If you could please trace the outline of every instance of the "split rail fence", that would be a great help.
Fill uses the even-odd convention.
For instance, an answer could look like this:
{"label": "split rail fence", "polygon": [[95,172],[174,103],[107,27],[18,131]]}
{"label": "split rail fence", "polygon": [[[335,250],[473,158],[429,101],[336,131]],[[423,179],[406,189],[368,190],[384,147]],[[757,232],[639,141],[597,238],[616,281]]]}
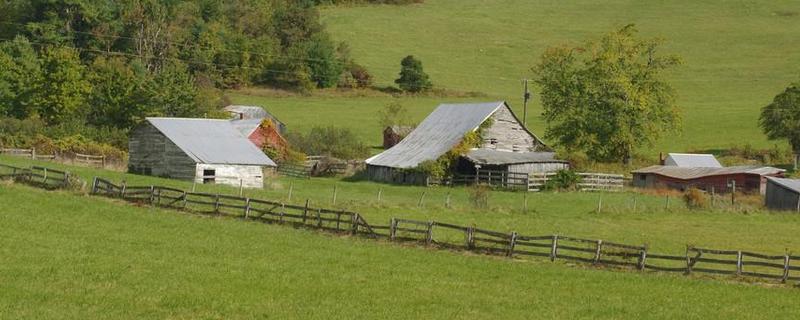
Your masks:
{"label": "split rail fence", "polygon": [[70,174],[67,172],[39,166],[22,167],[18,167],[0,164],[0,179],[12,179],[16,181],[19,181],[49,189],[65,188],[69,184]]}
{"label": "split rail fence", "polygon": [[311,207],[307,199],[304,205],[293,205],[280,202],[226,195],[189,192],[179,189],[156,186],[135,186],[117,185],[105,179],[95,178],[91,189],[92,194],[122,199],[162,207],[208,214],[232,216],[239,218],[369,237],[398,242],[408,242],[448,249],[464,250],[513,258],[536,257],[557,260],[574,261],[609,267],[689,274],[702,273],[729,275],[776,280],[783,282],[800,280],[800,257],[787,253],[783,255],[769,255],[744,251],[716,250],[687,246],[685,255],[674,255],[651,252],[646,245],[634,245],[559,235],[547,235],[533,236],[512,232],[508,233],[433,221],[421,221],[409,219],[391,218],[388,225],[369,224],[360,214],[354,212]]}
{"label": "split rail fence", "polygon": [[[574,261],[609,267],[689,274],[702,273],[773,280],[785,283],[789,281],[800,281],[800,257],[787,252],[781,256],[737,250],[721,250],[687,246],[684,256],[651,252],[647,246],[625,244],[559,235],[530,236],[514,232],[501,232],[434,221],[421,221],[409,219],[391,218],[388,225],[369,224],[360,214],[354,212],[314,207],[306,200],[304,205],[294,205],[281,202],[219,194],[200,193],[159,186],[136,186],[118,185],[101,178],[94,178],[91,194],[109,197],[166,208],[280,224],[383,239],[398,242],[408,242],[448,249],[464,250],[513,258],[537,257],[558,260]],[[23,168],[0,164],[0,178],[9,178],[47,189],[67,187],[70,176],[68,172],[37,166]]]}

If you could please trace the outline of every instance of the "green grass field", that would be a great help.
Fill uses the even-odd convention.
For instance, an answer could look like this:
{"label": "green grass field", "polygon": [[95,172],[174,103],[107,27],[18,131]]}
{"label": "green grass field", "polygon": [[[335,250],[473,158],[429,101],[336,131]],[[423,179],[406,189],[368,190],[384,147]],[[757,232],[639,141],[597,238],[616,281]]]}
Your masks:
{"label": "green grass field", "polygon": [[[409,53],[419,57],[437,86],[458,91],[478,91],[488,95],[480,98],[394,97],[381,94],[368,94],[364,97],[331,94],[280,98],[239,93],[231,93],[234,102],[263,105],[287,123],[291,130],[306,130],[313,125],[335,125],[353,128],[368,144],[378,145],[381,137],[374,112],[395,99],[410,108],[415,120],[420,120],[441,101],[508,100],[516,110],[521,111],[521,79],[532,76],[529,71],[545,48],[565,43],[576,43],[596,38],[613,29],[632,23],[636,23],[643,37],[659,37],[667,40],[663,52],[681,55],[685,63],[668,76],[679,93],[679,103],[683,110],[683,131],[662,140],[654,148],[641,151],[646,157],[655,158],[658,151],[682,151],[726,148],[749,143],[757,147],[772,147],[757,126],[758,111],[791,82],[800,80],[800,56],[796,41],[800,36],[800,12],[795,1],[674,1],[664,2],[616,1],[428,0],[424,4],[407,6],[376,6],[332,7],[322,10],[323,19],[334,38],[349,43],[356,60],[368,67],[380,86],[392,85],[398,73],[400,59]],[[541,110],[536,97],[528,120],[533,131],[542,134],[544,125],[538,116]]]}
{"label": "green grass field", "polygon": [[[313,207],[334,207],[359,212],[372,224],[387,225],[391,217],[439,221],[505,232],[515,231],[525,235],[546,235],[555,234],[633,244],[647,244],[658,253],[683,254],[687,244],[715,249],[748,250],[773,254],[783,254],[785,249],[800,253],[800,240],[797,236],[797,225],[800,221],[800,215],[789,213],[770,213],[757,208],[761,200],[749,198],[744,206],[748,210],[687,210],[681,199],[673,195],[667,210],[665,197],[628,192],[616,194],[606,193],[528,193],[528,212],[523,212],[524,193],[495,191],[490,194],[490,209],[477,209],[472,206],[466,188],[392,186],[368,182],[343,182],[334,178],[303,179],[276,177],[269,180],[264,190],[245,190],[245,196],[270,200],[287,201],[289,187],[293,192],[292,203],[302,205],[307,198]],[[38,163],[52,167],[66,168],[89,183],[94,176],[105,177],[117,183],[125,181],[130,185],[161,185],[190,190],[193,183],[79,167],[70,167],[44,162]],[[239,189],[217,185],[197,185],[197,191],[226,194],[237,194]],[[29,160],[0,156],[0,163],[22,166],[31,165]],[[447,193],[451,194],[451,208],[444,207]],[[332,205],[334,184],[337,189],[337,204]],[[601,196],[603,209],[599,214],[596,210]],[[422,208],[418,205],[423,192],[425,196]],[[382,189],[382,200],[378,203],[377,192]],[[717,200],[719,204],[729,201],[728,197]],[[637,203],[636,211],[632,210],[634,196]]]}
{"label": "green grass field", "polygon": [[798,312],[795,301],[800,297],[800,290],[786,287],[772,288],[671,275],[597,270],[541,261],[526,262],[399,246],[354,238],[330,236],[302,230],[222,218],[208,218],[155,209],[137,207],[120,202],[62,192],[50,192],[20,185],[0,184],[0,205],[3,223],[0,227],[0,318],[5,319],[347,319],[473,319],[477,318],[538,319],[590,318],[595,319],[645,318],[654,319],[736,319],[791,318]]}

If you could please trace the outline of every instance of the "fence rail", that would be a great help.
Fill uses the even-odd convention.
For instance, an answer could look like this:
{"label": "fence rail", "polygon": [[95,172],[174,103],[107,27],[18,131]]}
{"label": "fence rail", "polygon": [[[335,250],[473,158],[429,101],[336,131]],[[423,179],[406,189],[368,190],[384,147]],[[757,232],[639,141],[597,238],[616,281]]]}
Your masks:
{"label": "fence rail", "polygon": [[[91,194],[109,197],[166,208],[266,222],[376,238],[385,238],[391,241],[410,242],[437,247],[473,251],[487,254],[521,258],[535,257],[578,262],[621,268],[690,274],[703,273],[763,279],[785,283],[789,281],[800,281],[800,256],[794,256],[787,252],[781,256],[746,251],[711,249],[687,246],[685,255],[672,255],[650,252],[647,246],[618,243],[559,235],[524,235],[517,232],[501,232],[434,221],[423,221],[401,218],[391,218],[388,225],[369,224],[359,213],[311,206],[308,200],[301,205],[221,194],[200,193],[160,186],[128,186],[124,183],[117,185],[108,180],[97,177],[92,181]],[[0,177],[10,177],[18,180],[31,182],[39,187],[60,186],[69,179],[69,172],[40,167],[21,168],[0,164]]]}
{"label": "fence rail", "polygon": [[24,167],[18,167],[0,164],[0,178],[8,178],[49,189],[65,188],[69,184],[70,174],[69,172],[39,166]]}
{"label": "fence rail", "polygon": [[311,207],[308,200],[302,205],[225,195],[187,192],[179,189],[155,186],[136,186],[116,185],[107,180],[95,177],[92,189],[93,194],[120,198],[130,201],[149,203],[156,206],[275,223],[378,238],[385,238],[391,241],[416,243],[424,245],[463,250],[510,257],[535,257],[578,262],[622,268],[689,274],[696,273],[705,273],[775,280],[783,282],[800,280],[800,256],[782,255],[771,255],[742,251],[708,249],[688,247],[685,255],[671,255],[649,252],[647,246],[626,244],[559,235],[528,236],[514,232],[501,232],[434,221],[424,221],[402,218],[391,218],[388,225],[372,225],[356,212]]}
{"label": "fence rail", "polygon": [[302,164],[291,164],[286,163],[280,164],[277,168],[277,172],[283,175],[292,177],[305,178],[309,178],[313,169],[313,166]]}

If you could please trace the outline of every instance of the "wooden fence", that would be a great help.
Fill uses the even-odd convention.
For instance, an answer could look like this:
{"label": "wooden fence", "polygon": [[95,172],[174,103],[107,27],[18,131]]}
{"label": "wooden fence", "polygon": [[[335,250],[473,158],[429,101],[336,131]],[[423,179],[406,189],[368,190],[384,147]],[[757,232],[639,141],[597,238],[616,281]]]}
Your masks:
{"label": "wooden fence", "polygon": [[650,252],[646,245],[634,245],[559,235],[526,235],[515,232],[501,232],[434,221],[421,221],[409,219],[391,218],[388,225],[369,224],[362,216],[354,212],[311,207],[308,200],[301,206],[272,201],[226,195],[188,192],[183,190],[156,186],[136,186],[116,185],[107,180],[95,178],[91,189],[92,194],[124,199],[128,201],[151,204],[155,206],[216,215],[223,215],[253,220],[385,239],[398,242],[409,242],[442,248],[464,250],[493,255],[520,258],[535,257],[579,262],[618,268],[624,268],[644,271],[677,272],[685,274],[706,273],[775,280],[783,282],[800,280],[800,256],[785,255],[771,255],[742,251],[704,249],[688,246],[685,255],[673,255]]}
{"label": "wooden fence", "polygon": [[[624,176],[619,174],[589,173],[576,173],[580,178],[580,182],[576,185],[580,191],[604,191],[613,192],[622,191],[625,183]],[[542,190],[546,183],[554,177],[556,173],[552,172],[550,173],[535,173],[530,175],[529,180],[529,191],[538,191]]]}
{"label": "wooden fence", "polygon": [[0,178],[7,178],[50,189],[64,188],[68,186],[70,177],[70,174],[67,172],[39,166],[33,166],[24,168],[0,164]]}
{"label": "wooden fence", "polygon": [[314,167],[309,165],[303,164],[293,164],[285,163],[281,164],[277,167],[277,172],[285,176],[295,177],[302,178],[309,178]]}
{"label": "wooden fence", "polygon": [[520,173],[492,170],[477,170],[476,174],[455,174],[449,181],[450,183],[455,185],[472,184],[484,184],[496,187],[511,189],[527,189],[529,182],[529,175],[524,173]]}
{"label": "wooden fence", "polygon": [[89,166],[99,167],[102,168],[106,166],[106,157],[104,156],[87,155],[85,154],[75,153],[73,162],[77,163],[82,164]]}

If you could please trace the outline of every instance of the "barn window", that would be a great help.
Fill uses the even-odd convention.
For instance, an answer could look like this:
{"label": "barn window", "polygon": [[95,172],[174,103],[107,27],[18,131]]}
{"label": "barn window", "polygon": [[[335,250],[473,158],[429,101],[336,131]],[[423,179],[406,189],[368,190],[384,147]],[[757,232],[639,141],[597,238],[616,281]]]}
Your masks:
{"label": "barn window", "polygon": [[638,175],[639,180],[643,180],[642,181],[646,180],[646,176],[644,175]]}
{"label": "barn window", "polygon": [[215,169],[204,169],[203,172],[203,183],[214,183],[216,174],[215,173]]}

